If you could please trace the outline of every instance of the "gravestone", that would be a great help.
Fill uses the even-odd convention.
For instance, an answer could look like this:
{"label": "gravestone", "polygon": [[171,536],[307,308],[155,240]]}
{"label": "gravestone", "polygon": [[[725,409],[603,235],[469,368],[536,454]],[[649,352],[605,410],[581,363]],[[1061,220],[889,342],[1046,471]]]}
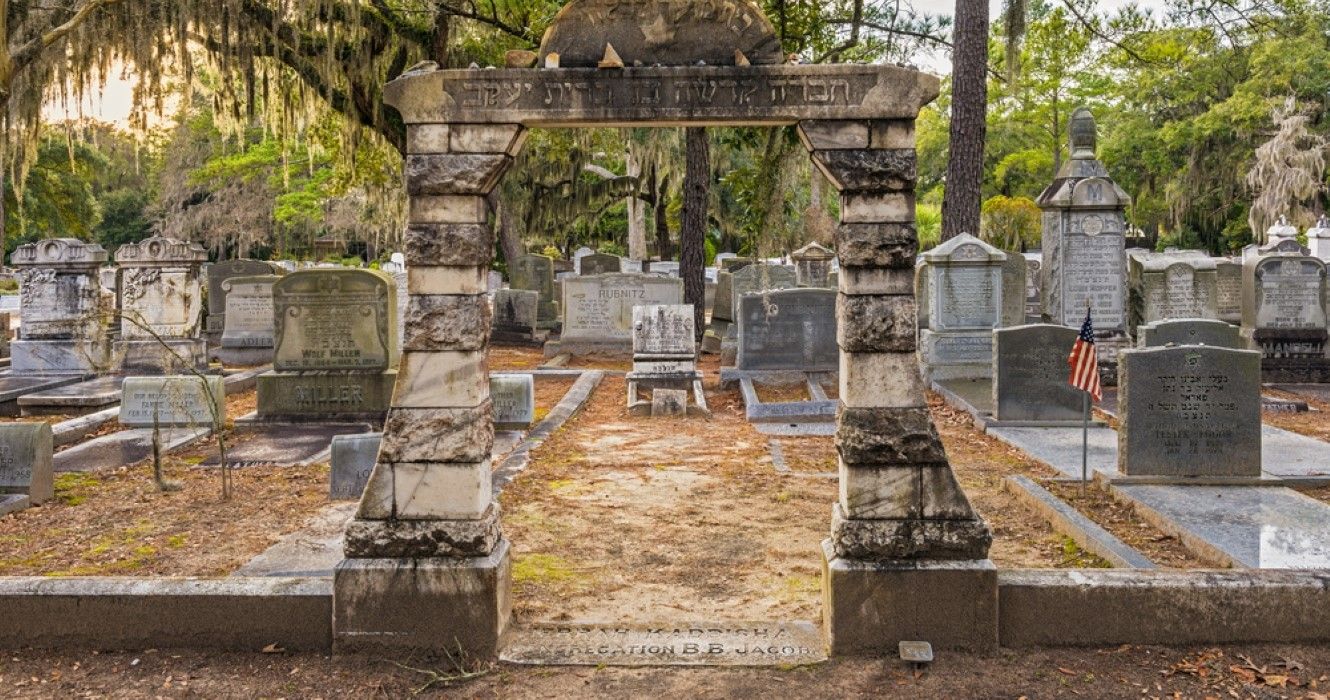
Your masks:
{"label": "gravestone", "polygon": [[0,425],[0,514],[45,502],[54,497],[53,472],[53,435],[49,423],[11,423]]}
{"label": "gravestone", "polygon": [[1308,248],[1311,255],[1330,263],[1330,218],[1322,216],[1314,227],[1307,231]]}
{"label": "gravestone", "polygon": [[525,255],[517,257],[512,263],[509,272],[512,289],[535,291],[539,294],[538,315],[538,329],[547,330],[555,328],[559,321],[559,310],[556,302],[554,261],[551,257],[540,255]]}
{"label": "gravestone", "polygon": [[203,306],[201,265],[207,258],[207,252],[200,244],[155,236],[136,243],[123,245],[115,252],[115,259],[120,268],[121,339],[116,348],[123,357],[122,366],[129,372],[152,374],[169,374],[187,368],[207,368],[207,342],[201,338]]}
{"label": "gravestone", "polygon": [[1327,358],[1327,270],[1325,262],[1317,258],[1294,253],[1277,253],[1250,258],[1244,263],[1242,335],[1252,348],[1261,350],[1263,377],[1270,382],[1320,383],[1330,381],[1330,362]]}
{"label": "gravestone", "polygon": [[581,265],[583,259],[595,253],[595,251],[587,247],[581,247],[573,253],[573,261],[574,272],[577,274],[586,274]]}
{"label": "gravestone", "polygon": [[397,295],[392,277],[374,270],[331,268],[299,271],[286,276],[274,284],[275,334],[274,370],[258,377],[258,419],[279,421],[380,420],[388,408],[397,374]]}
{"label": "gravestone", "polygon": [[675,277],[679,277],[680,265],[678,262],[670,261],[656,261],[648,264],[648,272],[655,274]]}
{"label": "gravestone", "polygon": [[560,341],[546,345],[546,356],[568,353],[576,355],[595,354],[626,355],[632,352],[633,308],[639,306],[681,304],[683,299],[683,281],[678,278],[647,274],[621,273],[579,277],[565,281],[561,308],[563,313]]}
{"label": "gravestone", "polygon": [[371,433],[356,435],[339,435],[332,438],[330,444],[330,501],[352,501],[360,499],[376,462],[382,439],[382,433]]}
{"label": "gravestone", "polygon": [[923,270],[928,321],[927,328],[920,332],[921,356],[926,376],[932,379],[967,379],[992,377],[992,330],[1001,326],[1003,306],[1003,272],[1007,254],[969,234],[962,234],[921,255],[925,264]]}
{"label": "gravestone", "polygon": [[623,260],[618,256],[600,253],[596,253],[583,257],[580,261],[579,274],[586,276],[623,272]]}
{"label": "gravestone", "polygon": [[1051,324],[1036,324],[996,330],[993,334],[994,363],[992,391],[995,420],[1002,422],[1022,422],[1045,423],[1082,422],[1084,415],[1084,393],[1069,384],[1070,371],[1068,358],[1078,336],[1078,330]]}
{"label": "gravestone", "polygon": [[1041,271],[1042,263],[1042,253],[1025,253],[1026,266],[1025,314],[1028,323],[1040,323],[1042,318],[1042,275]]}
{"label": "gravestone", "polygon": [[206,278],[207,286],[207,315],[205,327],[208,333],[217,334],[224,332],[227,295],[227,289],[222,285],[231,278],[277,275],[285,274],[286,270],[274,263],[248,259],[234,259],[220,262],[208,266]]}
{"label": "gravestone", "polygon": [[1119,433],[1118,471],[1129,476],[1216,477],[1259,477],[1261,473],[1261,358],[1259,352],[1202,346],[1184,346],[1123,351],[1120,356]]}
{"label": "gravestone", "polygon": [[1215,262],[1216,266],[1216,299],[1217,319],[1232,324],[1242,324],[1242,262],[1229,258],[1216,258]]}
{"label": "gravestone", "polygon": [[1008,252],[1002,266],[1002,304],[1000,316],[1000,327],[1026,325],[1026,303],[1027,285],[1026,278],[1028,265],[1022,254]]}
{"label": "gravestone", "polygon": [[797,287],[829,288],[830,276],[836,256],[833,251],[815,242],[811,242],[790,255],[795,268]]}
{"label": "gravestone", "polygon": [[106,341],[113,305],[106,302],[100,289],[97,272],[108,256],[102,246],[71,239],[48,239],[19,246],[11,256],[11,264],[19,270],[20,281],[19,310],[20,320],[19,337],[11,345],[11,367],[15,375],[91,375],[114,370],[110,346]]}
{"label": "gravestone", "polygon": [[736,265],[731,266],[729,298],[729,313],[732,321],[725,327],[720,344],[721,366],[735,366],[737,360],[738,320],[740,312],[740,301],[744,295],[797,287],[796,273],[792,267],[762,262],[755,263],[750,260],[744,260],[741,266],[735,260]]}
{"label": "gravestone", "polygon": [[[702,374],[696,368],[696,348],[693,306],[684,304],[666,305],[638,305],[632,309],[633,326],[632,331],[633,371],[626,376],[628,409],[637,414],[648,413],[653,416],[680,415],[687,412],[687,393],[691,390],[701,413],[709,413],[701,385]],[[653,392],[650,401],[639,398],[642,388]]]}
{"label": "gravestone", "polygon": [[524,375],[499,375],[490,377],[490,393],[492,404],[494,426],[496,430],[527,430],[535,420],[535,400],[534,379],[531,374]]}
{"label": "gravestone", "polygon": [[273,285],[282,278],[275,275],[249,277],[230,277],[221,284],[226,296],[226,304],[223,316],[225,325],[220,340],[220,350],[213,354],[225,364],[250,366],[272,362],[275,343],[275,314],[273,300]]}
{"label": "gravestone", "polygon": [[530,345],[543,343],[548,335],[547,331],[538,330],[538,322],[539,294],[535,291],[503,289],[494,293],[492,302],[493,308],[493,320],[491,330],[491,339],[496,342]]}
{"label": "gravestone", "polygon": [[1081,107],[1075,111],[1070,122],[1071,157],[1065,162],[1053,182],[1036,200],[1042,212],[1042,276],[1043,314],[1050,322],[1079,329],[1085,318],[1087,301],[1092,309],[1097,340],[1096,347],[1108,386],[1116,382],[1116,352],[1127,344],[1125,232],[1125,210],[1131,199],[1110,177],[1106,168],[1096,157],[1096,125],[1090,111]]}
{"label": "gravestone", "polygon": [[[1290,250],[1287,246],[1291,244],[1301,247],[1297,240],[1299,231],[1297,227],[1291,224],[1285,216],[1280,216],[1278,220],[1266,230],[1266,241],[1263,247],[1264,252],[1300,252]],[[1281,248],[1282,243],[1285,247]]]}
{"label": "gravestone", "polygon": [[215,421],[225,423],[225,390],[222,376],[203,377],[191,376],[129,377],[124,380],[119,418],[120,425],[134,428],[169,427],[214,427]]}
{"label": "gravestone", "polygon": [[1186,251],[1163,253],[1132,251],[1129,256],[1129,326],[1134,332],[1139,326],[1165,320],[1199,318],[1218,319],[1217,284],[1217,267],[1213,259],[1202,251]]}
{"label": "gravestone", "polygon": [[1234,349],[1246,349],[1246,344],[1241,337],[1239,327],[1218,320],[1208,319],[1175,319],[1141,326],[1138,330],[1140,347],[1157,347],[1169,345],[1203,345]]}
{"label": "gravestone", "polygon": [[740,298],[737,324],[737,344],[736,369],[743,371],[811,372],[837,371],[839,363],[839,350],[836,340],[836,292],[828,289],[785,289],[749,294]]}
{"label": "gravestone", "polygon": [[720,269],[717,273],[717,281],[713,300],[711,306],[711,314],[708,327],[705,332],[702,343],[702,352],[709,354],[720,354],[722,347],[722,343],[728,332],[733,321],[732,273]]}

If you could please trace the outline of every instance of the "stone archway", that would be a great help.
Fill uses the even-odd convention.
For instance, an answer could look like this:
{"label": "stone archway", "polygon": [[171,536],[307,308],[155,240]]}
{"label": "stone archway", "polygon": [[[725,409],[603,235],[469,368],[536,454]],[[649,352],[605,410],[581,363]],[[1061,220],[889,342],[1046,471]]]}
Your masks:
{"label": "stone archway", "polygon": [[[408,74],[386,86],[386,101],[400,112],[408,128],[406,174],[411,216],[405,243],[409,300],[399,377],[377,465],[346,537],[346,558],[336,572],[334,630],[339,648],[460,648],[480,656],[494,655],[510,620],[510,553],[489,481],[492,438],[486,357],[490,323],[485,281],[495,245],[484,199],[511,164],[527,127],[796,125],[817,166],[841,192],[841,220],[836,242],[842,268],[838,300],[841,400],[836,439],[840,460],[840,498],[833,508],[831,537],[825,542],[824,611],[832,652],[893,650],[900,639],[928,639],[941,646],[990,647],[996,645],[996,573],[986,558],[991,536],[955,480],[927,408],[915,358],[914,118],[939,92],[938,78],[895,66],[784,65],[772,26],[751,0],[574,0],[547,33],[540,58],[558,54],[560,68],[425,71]],[[629,68],[596,69],[610,42]]]}

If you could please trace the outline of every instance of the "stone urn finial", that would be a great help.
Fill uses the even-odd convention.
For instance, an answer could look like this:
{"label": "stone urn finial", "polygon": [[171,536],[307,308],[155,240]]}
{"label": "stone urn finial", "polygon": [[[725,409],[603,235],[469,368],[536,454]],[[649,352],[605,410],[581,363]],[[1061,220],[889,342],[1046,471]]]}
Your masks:
{"label": "stone urn finial", "polygon": [[1071,118],[1069,126],[1069,140],[1072,159],[1081,160],[1092,160],[1096,157],[1097,139],[1097,126],[1092,112],[1087,107],[1080,107],[1075,110]]}

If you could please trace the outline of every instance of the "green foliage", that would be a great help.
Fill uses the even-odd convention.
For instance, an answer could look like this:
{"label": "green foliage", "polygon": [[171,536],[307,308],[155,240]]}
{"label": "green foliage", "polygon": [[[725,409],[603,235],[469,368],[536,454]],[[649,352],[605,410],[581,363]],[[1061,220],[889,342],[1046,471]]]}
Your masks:
{"label": "green foliage", "polygon": [[989,199],[983,203],[981,212],[982,238],[993,245],[1007,251],[1020,252],[1032,248],[1037,248],[1041,239],[1041,212],[1034,200],[1024,197],[1011,198],[1001,195]]}
{"label": "green foliage", "polygon": [[925,251],[937,246],[940,242],[941,232],[941,208],[939,204],[929,204],[921,203],[916,206],[916,227],[920,252]]}

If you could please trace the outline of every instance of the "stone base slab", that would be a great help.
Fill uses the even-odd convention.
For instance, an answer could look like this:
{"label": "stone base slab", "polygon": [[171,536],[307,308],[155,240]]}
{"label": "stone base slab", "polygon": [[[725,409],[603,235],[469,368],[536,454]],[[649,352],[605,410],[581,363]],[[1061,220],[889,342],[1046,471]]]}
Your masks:
{"label": "stone base slab", "polygon": [[511,561],[508,541],[502,541],[489,556],[469,558],[385,559],[348,559],[339,564],[334,573],[333,628],[335,653],[392,653],[404,651],[421,651],[450,656],[454,663],[471,663],[496,657],[511,622]]}
{"label": "stone base slab", "polygon": [[896,655],[900,641],[926,641],[939,649],[962,649],[982,652],[994,650],[998,644],[998,577],[995,565],[988,559],[965,561],[927,561],[880,563],[837,557],[829,540],[823,543],[823,606],[825,627],[832,655]]}
{"label": "stone base slab", "polygon": [[937,520],[915,519],[893,520],[860,520],[847,518],[839,502],[833,507],[832,535],[828,541],[837,557],[875,561],[936,560],[986,560],[992,539],[991,531],[982,520]]}
{"label": "stone base slab", "polygon": [[220,362],[227,367],[247,367],[271,364],[274,358],[275,352],[274,347],[213,347],[209,352],[209,360]]}
{"label": "stone base slab", "polygon": [[1263,383],[1297,383],[1320,384],[1330,383],[1330,359],[1316,358],[1263,358],[1261,364],[1261,379]]}
{"label": "stone base slab", "polygon": [[381,422],[389,409],[397,374],[396,369],[371,373],[335,372],[283,373],[272,371],[259,375],[257,383],[258,419],[298,422],[325,419],[361,419],[366,416],[376,417]]}
{"label": "stone base slab", "polygon": [[10,343],[11,367],[14,374],[71,375],[86,376],[110,372],[116,370],[108,344],[100,346],[81,340],[15,340]]}
{"label": "stone base slab", "polygon": [[160,342],[155,340],[117,341],[116,346],[116,354],[122,358],[123,372],[129,375],[144,374],[178,374],[187,372],[189,368],[204,370],[208,366],[206,341],[201,338],[192,339],[164,339]]}
{"label": "stone base slab", "polygon": [[632,359],[633,352],[631,339],[627,340],[609,340],[601,341],[577,339],[562,339],[548,342],[544,346],[544,357],[547,359],[566,354],[576,357],[583,356],[597,356],[613,358]]}
{"label": "stone base slab", "polygon": [[455,557],[485,556],[493,552],[502,540],[499,507],[495,502],[481,519],[473,520],[368,520],[356,519],[348,523],[344,538],[345,556],[350,559]]}

